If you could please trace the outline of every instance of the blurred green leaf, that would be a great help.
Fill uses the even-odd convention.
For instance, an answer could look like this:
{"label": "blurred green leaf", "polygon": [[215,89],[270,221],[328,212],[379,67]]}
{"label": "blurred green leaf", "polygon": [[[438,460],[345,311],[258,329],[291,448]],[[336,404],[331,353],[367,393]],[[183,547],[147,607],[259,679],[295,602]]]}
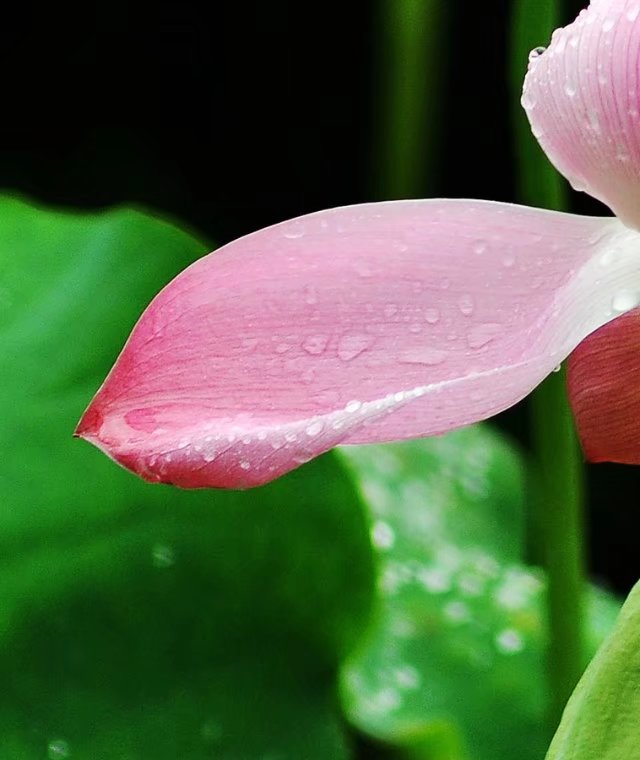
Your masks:
{"label": "blurred green leaf", "polygon": [[547,756],[547,760],[638,760],[640,756],[640,584],[636,584],[621,612],[615,628],[585,672],[566,708],[559,728]]}
{"label": "blurred green leaf", "polygon": [[38,209],[14,198],[0,198],[0,344],[3,353],[0,407],[0,683],[0,758],[23,760],[70,757],[74,760],[254,760],[339,760],[349,756],[335,702],[336,670],[368,618],[373,584],[372,556],[361,501],[336,457],[330,455],[270,486],[246,493],[192,492],[145,484],[116,466],[95,449],[70,437],[75,423],[111,365],[140,311],[163,284],[206,249],[201,242],[163,221],[127,208],[83,216]]}
{"label": "blurred green leaf", "polygon": [[[412,747],[412,757],[487,760],[504,757],[539,760],[549,742],[545,718],[546,688],[544,575],[523,565],[523,465],[516,451],[504,438],[486,426],[474,426],[440,438],[377,447],[345,448],[341,452],[360,483],[373,515],[372,537],[379,551],[381,600],[376,622],[368,638],[343,673],[343,698],[348,716],[356,727],[379,740]],[[591,651],[612,626],[619,604],[601,592],[593,591],[591,598]]]}

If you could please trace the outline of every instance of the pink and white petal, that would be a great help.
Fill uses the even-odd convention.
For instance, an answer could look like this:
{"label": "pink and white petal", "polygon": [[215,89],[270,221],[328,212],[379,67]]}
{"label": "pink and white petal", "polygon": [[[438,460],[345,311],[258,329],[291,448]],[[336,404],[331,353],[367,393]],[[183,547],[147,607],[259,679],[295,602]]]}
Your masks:
{"label": "pink and white petal", "polygon": [[575,189],[585,191],[605,203],[630,227],[640,228],[640,0],[593,0],[587,10],[583,10],[575,22],[554,32],[550,46],[540,55],[532,53],[523,91],[522,103],[528,115],[534,134],[556,168],[567,177]]}
{"label": "pink and white petal", "polygon": [[581,343],[569,359],[568,370],[568,384],[571,402],[584,451],[588,459],[595,462],[609,461],[627,464],[640,464],[640,310],[636,309],[605,325]]}
{"label": "pink and white petal", "polygon": [[232,243],[191,265],[159,294],[141,317],[117,362],[80,422],[76,432],[146,479],[173,483],[185,487],[249,487],[267,482],[338,444],[374,442],[436,434],[486,418],[518,402],[585,337],[612,317],[612,298],[622,287],[640,287],[639,236],[614,219],[588,218],[482,201],[428,200],[372,204],[324,211],[264,229]]}

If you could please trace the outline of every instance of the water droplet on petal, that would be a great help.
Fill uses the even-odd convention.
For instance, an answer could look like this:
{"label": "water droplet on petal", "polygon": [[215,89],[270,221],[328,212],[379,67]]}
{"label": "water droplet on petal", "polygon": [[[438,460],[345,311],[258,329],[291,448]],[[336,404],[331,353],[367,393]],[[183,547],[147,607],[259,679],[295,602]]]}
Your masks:
{"label": "water droplet on petal", "polygon": [[323,428],[323,423],[320,421],[316,421],[307,426],[306,430],[306,434],[310,437],[314,437],[321,433]]}
{"label": "water droplet on petal", "polygon": [[318,334],[309,336],[303,341],[302,347],[305,352],[311,355],[320,355],[325,351],[329,341],[327,336]]}
{"label": "water droplet on petal", "polygon": [[612,300],[612,310],[619,313],[623,313],[637,307],[640,303],[640,295],[638,292],[630,290],[619,290],[614,296]]}
{"label": "water droplet on petal", "polygon": [[361,406],[362,406],[361,402],[356,400],[352,400],[347,403],[345,407],[346,412],[350,413],[354,413],[360,410]]}
{"label": "water droplet on petal", "polygon": [[473,349],[478,349],[488,344],[502,332],[502,325],[498,323],[482,323],[472,327],[467,334],[467,345]]}
{"label": "water droplet on petal", "polygon": [[341,337],[339,343],[337,352],[340,359],[345,362],[353,360],[367,350],[372,344],[374,340],[372,336],[363,334],[349,333]]}
{"label": "water droplet on petal", "polygon": [[429,366],[435,366],[444,362],[448,356],[448,352],[439,349],[423,346],[414,349],[405,351],[401,354],[399,359],[402,363],[413,364],[421,364]]}
{"label": "water droplet on petal", "polygon": [[629,21],[633,22],[637,19],[640,14],[640,3],[635,3],[627,9],[626,13],[626,17]]}
{"label": "water droplet on petal", "polygon": [[529,62],[536,61],[546,50],[546,48],[542,46],[538,46],[532,50],[529,54],[528,58]]}
{"label": "water droplet on petal", "polygon": [[476,240],[472,245],[472,249],[473,253],[477,255],[481,255],[485,253],[489,248],[489,243],[485,240]]}
{"label": "water droplet on petal", "polygon": [[514,255],[512,253],[508,253],[503,256],[502,262],[504,267],[509,268],[513,266],[514,265],[516,260]]}
{"label": "water droplet on petal", "polygon": [[288,239],[298,239],[304,236],[304,228],[302,223],[294,221],[284,226],[283,231],[283,236]]}
{"label": "water droplet on petal", "polygon": [[576,88],[574,84],[570,82],[566,82],[564,87],[564,91],[567,96],[571,98],[573,98],[576,96],[577,92]]}
{"label": "water droplet on petal", "polygon": [[606,33],[610,32],[613,28],[615,24],[615,20],[610,18],[604,21],[602,25],[602,30],[605,34]]}
{"label": "water droplet on petal", "polygon": [[472,296],[468,294],[465,294],[460,297],[458,301],[458,305],[460,310],[463,315],[468,316],[472,315],[474,310],[474,302]]}
{"label": "water droplet on petal", "polygon": [[434,325],[438,323],[440,319],[440,313],[438,309],[434,308],[427,308],[424,313],[425,321],[430,324]]}

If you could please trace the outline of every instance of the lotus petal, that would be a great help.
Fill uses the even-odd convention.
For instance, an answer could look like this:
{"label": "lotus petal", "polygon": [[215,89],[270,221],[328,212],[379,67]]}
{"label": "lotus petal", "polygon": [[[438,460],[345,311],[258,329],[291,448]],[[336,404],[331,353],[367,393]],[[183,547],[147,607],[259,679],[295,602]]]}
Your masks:
{"label": "lotus petal", "polygon": [[587,335],[615,316],[629,288],[640,288],[640,264],[636,250],[640,236],[614,219],[589,218],[483,201],[427,200],[371,204],[319,212],[265,229],[235,241],[195,263],[168,285],[146,309],[112,370],[78,426],[77,433],[97,445],[117,461],[150,481],[163,481],[185,487],[248,487],[265,483],[339,444],[384,441],[437,434],[489,417],[519,401]]}
{"label": "lotus petal", "polygon": [[525,81],[522,102],[527,112],[534,134],[554,165],[569,179],[575,189],[586,191],[606,204],[629,226],[640,228],[640,54],[640,0],[593,0],[587,10],[583,10],[573,24],[554,32],[550,46],[540,54],[533,51]]}

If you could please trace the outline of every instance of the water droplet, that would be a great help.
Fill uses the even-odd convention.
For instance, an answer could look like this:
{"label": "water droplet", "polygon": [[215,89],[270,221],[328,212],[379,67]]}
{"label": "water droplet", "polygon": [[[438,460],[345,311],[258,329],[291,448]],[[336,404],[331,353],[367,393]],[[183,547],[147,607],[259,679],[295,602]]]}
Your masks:
{"label": "water droplet", "polygon": [[286,432],[284,437],[287,442],[292,443],[296,442],[298,438],[296,433],[292,431],[287,431],[289,432]]}
{"label": "water droplet", "polygon": [[514,654],[520,652],[524,647],[524,641],[522,635],[514,629],[510,628],[509,629],[505,629],[497,634],[495,640],[496,647],[502,654]]}
{"label": "water droplet", "polygon": [[515,263],[516,259],[514,254],[510,253],[506,253],[503,257],[502,262],[504,267],[508,268],[512,267]]}
{"label": "water droplet", "polygon": [[152,560],[154,567],[163,569],[171,567],[175,564],[175,554],[173,548],[167,544],[158,543],[153,546],[152,551]]}
{"label": "water droplet", "polygon": [[388,303],[384,308],[383,313],[386,318],[390,318],[394,316],[398,313],[398,306],[393,303]]}
{"label": "water droplet", "polygon": [[434,325],[438,323],[440,319],[440,313],[438,309],[434,308],[427,308],[424,313],[425,321],[430,324]]}
{"label": "water droplet", "polygon": [[587,127],[592,130],[596,134],[601,134],[600,116],[598,112],[593,109],[589,109],[587,113],[588,121]]}
{"label": "water droplet", "polygon": [[349,413],[354,413],[360,410],[362,405],[360,401],[352,400],[347,403],[345,407],[345,411]]}
{"label": "water droplet", "polygon": [[429,366],[435,366],[444,362],[448,356],[448,352],[438,349],[426,346],[422,346],[411,350],[404,351],[400,356],[400,362],[410,364],[423,364]]}
{"label": "water droplet", "polygon": [[374,339],[370,335],[352,333],[341,336],[337,352],[339,358],[343,361],[351,361],[367,350],[372,344]]}
{"label": "water droplet", "polygon": [[542,46],[538,46],[532,50],[529,54],[528,58],[529,62],[536,61],[546,50],[546,48]]}
{"label": "water droplet", "polygon": [[487,241],[482,239],[475,241],[472,245],[472,249],[473,253],[477,255],[481,255],[487,252],[489,248],[489,245]]}
{"label": "water droplet", "polygon": [[317,296],[317,289],[313,286],[306,286],[304,292],[305,301],[308,305],[312,305],[316,304],[318,299]]}
{"label": "water droplet", "polygon": [[615,263],[618,256],[618,252],[613,249],[608,249],[602,254],[599,260],[600,265],[605,268]]}
{"label": "water droplet", "polygon": [[311,355],[320,355],[325,351],[329,341],[327,336],[318,334],[309,336],[305,339],[302,345],[304,351]]}
{"label": "water droplet", "polygon": [[412,323],[408,328],[410,332],[416,334],[421,332],[423,328],[421,324],[419,323]]}
{"label": "water droplet", "polygon": [[397,684],[402,688],[413,690],[419,688],[421,681],[420,673],[413,667],[408,664],[394,670],[394,676]]}
{"label": "water droplet", "polygon": [[314,437],[321,433],[323,428],[323,423],[320,421],[316,421],[307,426],[306,430],[306,434],[310,437]]}
{"label": "water droplet", "polygon": [[471,328],[467,334],[467,345],[473,349],[478,349],[488,344],[502,332],[502,325],[495,323],[482,323]]}
{"label": "water droplet", "polygon": [[553,373],[559,373],[562,369],[562,365],[560,364],[553,369]]}
{"label": "water droplet", "polygon": [[574,84],[570,82],[566,82],[564,87],[564,91],[566,95],[570,98],[574,98],[576,96],[577,92],[576,88]]}
{"label": "water droplet", "polygon": [[444,616],[454,623],[463,623],[468,621],[471,618],[469,609],[464,602],[454,600],[447,604],[444,609]]}
{"label": "water droplet", "polygon": [[612,310],[619,313],[623,313],[635,308],[640,304],[640,295],[638,292],[629,290],[619,290],[614,296],[612,300]]}
{"label": "water droplet", "polygon": [[606,33],[610,32],[613,28],[615,24],[615,20],[613,19],[607,19],[603,22],[602,26],[602,30],[605,34]]}
{"label": "water droplet", "polygon": [[460,310],[463,315],[468,316],[472,315],[474,311],[474,302],[472,296],[468,294],[463,294],[458,300],[458,306]]}
{"label": "water droplet", "polygon": [[255,338],[246,338],[242,340],[241,345],[242,349],[248,352],[254,350],[257,346],[259,341]]}
{"label": "water droplet", "polygon": [[245,471],[247,471],[251,469],[251,465],[249,461],[245,460],[244,460],[240,462],[240,468]]}
{"label": "water droplet", "polygon": [[529,89],[525,89],[521,97],[521,104],[524,109],[528,111],[534,109],[537,102],[533,92]]}
{"label": "water droplet", "polygon": [[371,532],[372,542],[377,548],[387,550],[393,547],[395,540],[395,533],[392,527],[387,523],[383,521],[376,521],[373,526]]}
{"label": "water droplet", "polygon": [[47,753],[48,760],[63,760],[70,757],[71,755],[70,747],[67,741],[60,739],[55,739],[48,744]]}
{"label": "water droplet", "polygon": [[303,372],[301,376],[301,380],[306,384],[310,384],[314,382],[316,375],[316,371],[312,368],[308,368]]}
{"label": "water droplet", "polygon": [[298,239],[304,236],[304,228],[301,222],[293,222],[286,225],[283,230],[283,236],[288,239]]}

